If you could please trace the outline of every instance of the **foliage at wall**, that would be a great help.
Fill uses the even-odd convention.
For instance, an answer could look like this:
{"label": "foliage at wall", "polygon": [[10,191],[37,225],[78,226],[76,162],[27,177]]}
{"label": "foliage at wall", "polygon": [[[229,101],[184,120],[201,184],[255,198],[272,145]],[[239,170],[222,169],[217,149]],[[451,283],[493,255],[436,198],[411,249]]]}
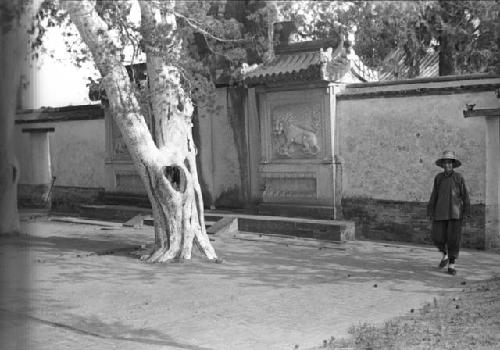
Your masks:
{"label": "foliage at wall", "polygon": [[306,1],[296,2],[292,1],[280,2],[280,12],[284,18],[293,20],[299,25],[299,35],[305,38],[323,38],[334,32],[346,33],[350,31],[356,31],[356,52],[370,67],[382,67],[387,55],[397,49],[405,53],[405,62],[410,68],[410,77],[418,75],[419,61],[428,50],[432,49],[439,53],[440,63],[440,75],[498,71],[499,67],[500,23],[500,4],[499,0],[489,1],[462,1],[440,0],[436,1]]}

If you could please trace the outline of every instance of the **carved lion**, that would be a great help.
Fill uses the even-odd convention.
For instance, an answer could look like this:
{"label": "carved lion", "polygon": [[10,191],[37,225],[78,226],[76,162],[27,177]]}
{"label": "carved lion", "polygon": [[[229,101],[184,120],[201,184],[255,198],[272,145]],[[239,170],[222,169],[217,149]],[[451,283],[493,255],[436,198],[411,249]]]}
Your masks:
{"label": "carved lion", "polygon": [[316,155],[320,150],[317,138],[315,133],[299,126],[295,125],[288,119],[277,119],[274,129],[274,135],[283,135],[284,139],[284,143],[279,146],[278,153],[282,155],[288,155],[290,148],[294,143],[302,146],[302,151],[307,154]]}

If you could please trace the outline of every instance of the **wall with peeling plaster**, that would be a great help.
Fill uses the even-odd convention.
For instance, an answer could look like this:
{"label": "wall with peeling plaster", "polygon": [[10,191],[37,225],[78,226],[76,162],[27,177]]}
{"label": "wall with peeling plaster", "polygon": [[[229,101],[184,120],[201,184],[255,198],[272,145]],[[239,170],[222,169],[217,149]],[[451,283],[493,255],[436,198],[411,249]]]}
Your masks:
{"label": "wall with peeling plaster", "polygon": [[434,176],[442,170],[433,163],[444,150],[453,150],[462,162],[462,167],[456,170],[463,174],[470,189],[472,203],[485,202],[485,154],[484,121],[479,118],[465,119],[462,114],[465,104],[473,101],[480,105],[486,105],[490,95],[483,92],[442,96],[436,95],[399,98],[376,98],[339,101],[337,107],[338,154],[345,160],[343,192],[346,197],[367,196],[374,198],[407,201],[427,201],[430,195]]}

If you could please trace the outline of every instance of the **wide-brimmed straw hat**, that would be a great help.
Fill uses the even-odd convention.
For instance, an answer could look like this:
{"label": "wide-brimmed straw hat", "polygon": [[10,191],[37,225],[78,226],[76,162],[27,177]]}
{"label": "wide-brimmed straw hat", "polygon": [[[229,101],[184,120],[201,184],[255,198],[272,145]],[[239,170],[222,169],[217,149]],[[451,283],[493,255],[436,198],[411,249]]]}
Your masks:
{"label": "wide-brimmed straw hat", "polygon": [[453,151],[444,151],[440,158],[437,160],[436,160],[435,164],[440,167],[444,166],[442,164],[444,160],[452,160],[453,168],[457,168],[461,166],[461,162],[459,161]]}

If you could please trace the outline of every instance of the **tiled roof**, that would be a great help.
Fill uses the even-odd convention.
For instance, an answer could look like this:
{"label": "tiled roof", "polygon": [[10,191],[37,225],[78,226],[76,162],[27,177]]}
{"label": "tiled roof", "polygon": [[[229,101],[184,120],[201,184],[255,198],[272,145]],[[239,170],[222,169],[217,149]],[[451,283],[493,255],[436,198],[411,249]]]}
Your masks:
{"label": "tiled roof", "polygon": [[373,81],[378,80],[378,74],[370,69],[362,63],[358,56],[352,54],[348,54],[341,41],[335,51],[331,47],[305,51],[293,52],[293,50],[288,50],[277,54],[273,61],[266,65],[261,65],[252,67],[243,72],[244,81],[249,85],[256,85],[274,82],[299,81],[324,80],[327,81],[340,81],[346,74],[351,73],[358,81]]}
{"label": "tiled roof", "polygon": [[370,68],[364,64],[361,60],[359,56],[354,55],[350,57],[351,69],[354,75],[358,77],[361,81],[365,82],[372,81],[379,81],[379,72]]}
{"label": "tiled roof", "polygon": [[262,65],[257,67],[253,70],[244,75],[244,79],[247,84],[258,84],[265,81],[268,82],[284,81],[301,80],[317,80],[322,78],[321,73],[321,62],[320,51],[314,52],[303,52],[288,54],[277,55],[274,60],[267,65]]}
{"label": "tiled roof", "polygon": [[[380,76],[380,81],[385,81],[403,79],[409,78],[409,67],[405,63],[405,55],[399,48],[389,55],[385,60],[387,68],[382,70]],[[435,77],[439,76],[439,57],[438,53],[431,50],[420,60],[420,73],[418,78],[431,77]]]}

